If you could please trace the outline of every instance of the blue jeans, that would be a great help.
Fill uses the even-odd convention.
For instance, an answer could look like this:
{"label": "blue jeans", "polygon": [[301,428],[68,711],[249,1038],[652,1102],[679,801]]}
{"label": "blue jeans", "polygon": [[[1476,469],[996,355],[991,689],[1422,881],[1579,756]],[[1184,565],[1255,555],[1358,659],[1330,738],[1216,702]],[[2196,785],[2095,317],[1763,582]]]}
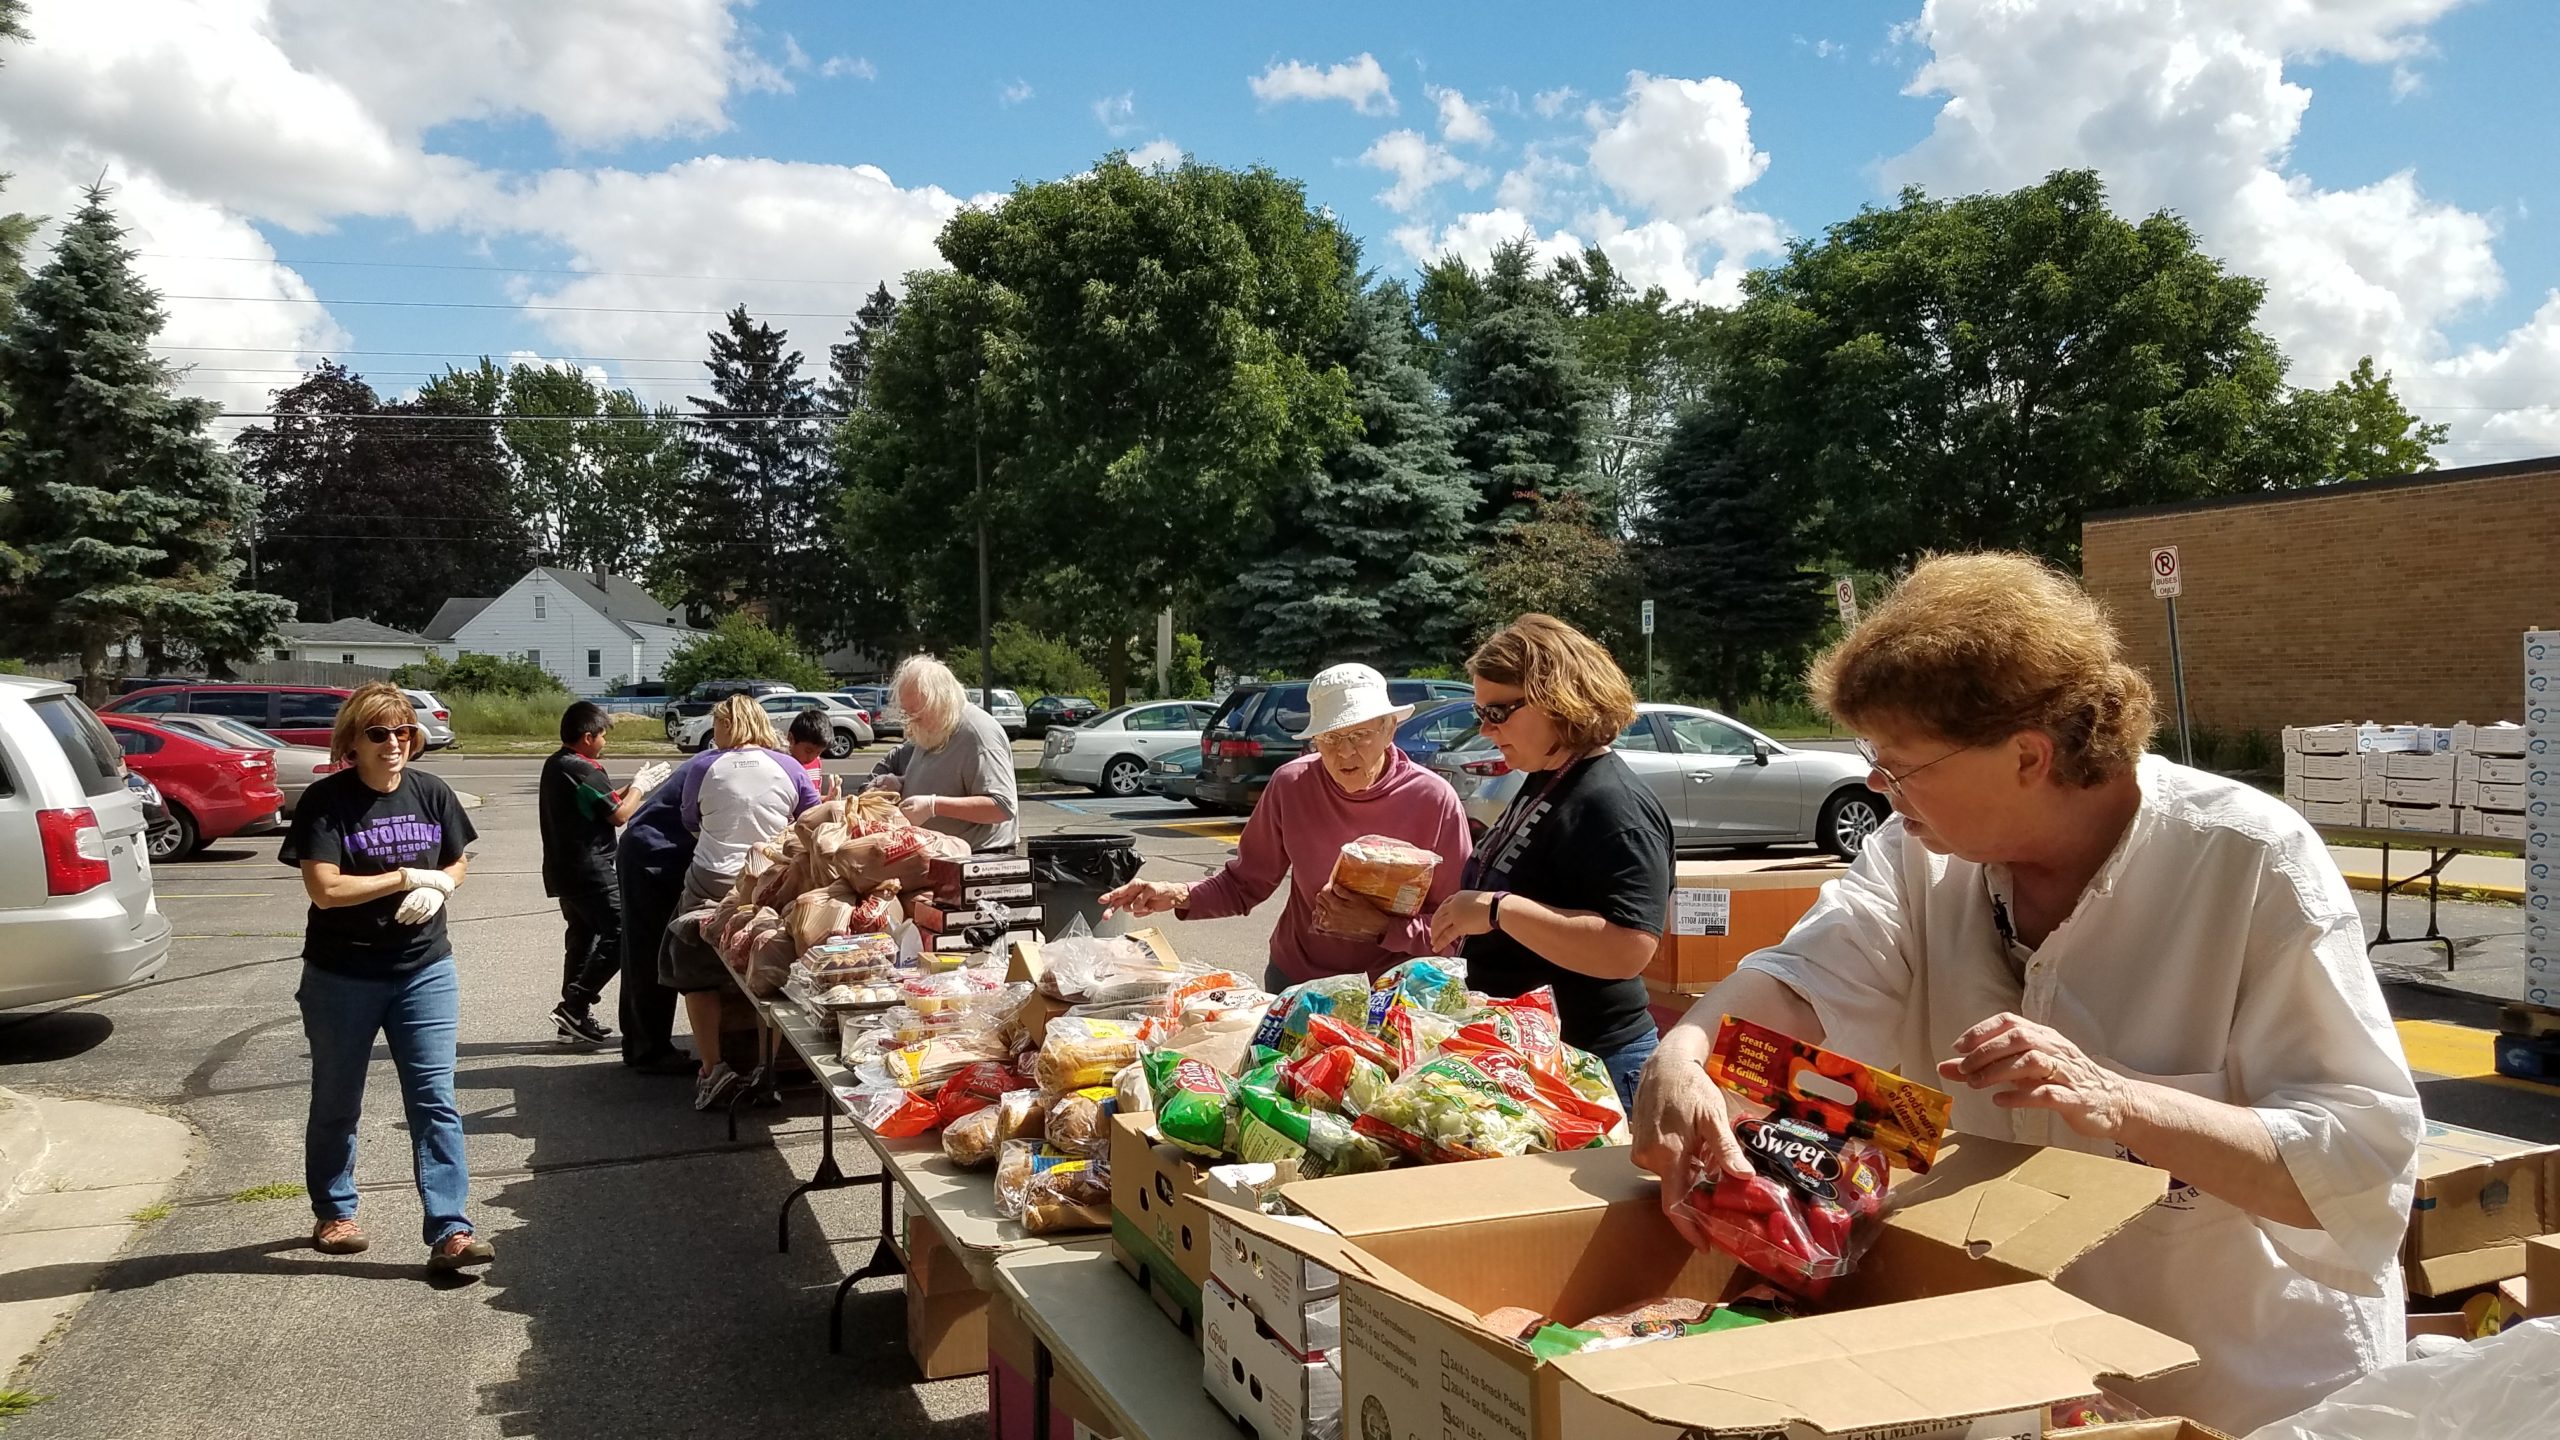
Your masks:
{"label": "blue jeans", "polygon": [[323,1221],[355,1217],[358,1196],[354,1180],[357,1126],[375,1037],[385,1036],[400,1084],[413,1147],[415,1176],[424,1212],[423,1238],[430,1247],[473,1226],[463,1213],[469,1185],[453,1083],[459,1012],[457,966],[450,954],[402,977],[360,980],[305,964],[297,999],[312,1060],[312,1090],[306,1127],[305,1182],[315,1217]]}
{"label": "blue jeans", "polygon": [[1657,1050],[1659,1034],[1649,1028],[1646,1033],[1611,1052],[1598,1055],[1618,1094],[1622,1107],[1631,1116],[1642,1072],[1646,1063]]}

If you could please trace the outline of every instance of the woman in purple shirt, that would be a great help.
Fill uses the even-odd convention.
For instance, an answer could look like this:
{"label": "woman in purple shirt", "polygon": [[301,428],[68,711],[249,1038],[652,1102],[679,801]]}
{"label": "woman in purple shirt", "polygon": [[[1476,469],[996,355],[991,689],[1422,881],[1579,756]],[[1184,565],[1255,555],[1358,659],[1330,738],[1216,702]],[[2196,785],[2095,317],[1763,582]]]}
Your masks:
{"label": "woman in purple shirt", "polygon": [[[1406,958],[1433,953],[1429,917],[1457,888],[1471,852],[1463,807],[1446,781],[1407,758],[1392,742],[1395,728],[1413,709],[1391,703],[1384,678],[1368,665],[1347,664],[1326,668],[1308,686],[1310,722],[1300,736],[1314,748],[1276,771],[1246,825],[1236,856],[1215,874],[1197,884],[1136,879],[1102,897],[1105,906],[1143,916],[1171,910],[1190,921],[1248,914],[1287,879],[1288,897],[1271,939],[1265,986],[1272,990],[1325,975],[1380,972]],[[1362,896],[1329,885],[1334,865],[1344,843],[1375,833],[1434,851],[1442,858],[1419,916],[1393,916]]]}

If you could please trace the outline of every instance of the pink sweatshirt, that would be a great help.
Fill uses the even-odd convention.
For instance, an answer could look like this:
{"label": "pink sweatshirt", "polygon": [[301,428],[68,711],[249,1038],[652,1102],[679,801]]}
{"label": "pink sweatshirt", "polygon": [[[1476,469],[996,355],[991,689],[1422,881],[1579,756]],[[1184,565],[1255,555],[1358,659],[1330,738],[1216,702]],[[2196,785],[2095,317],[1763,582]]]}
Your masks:
{"label": "pink sweatshirt", "polygon": [[[1430,953],[1430,917],[1458,887],[1471,851],[1464,811],[1448,782],[1392,749],[1379,782],[1355,796],[1346,793],[1313,753],[1288,762],[1275,773],[1248,822],[1235,857],[1219,872],[1194,887],[1182,914],[1185,919],[1215,919],[1249,913],[1287,879],[1289,893],[1270,942],[1270,959],[1291,984],[1330,974],[1376,973],[1406,958]],[[1372,833],[1428,848],[1442,857],[1420,915],[1391,925],[1376,942],[1317,931],[1312,911],[1344,843]]]}

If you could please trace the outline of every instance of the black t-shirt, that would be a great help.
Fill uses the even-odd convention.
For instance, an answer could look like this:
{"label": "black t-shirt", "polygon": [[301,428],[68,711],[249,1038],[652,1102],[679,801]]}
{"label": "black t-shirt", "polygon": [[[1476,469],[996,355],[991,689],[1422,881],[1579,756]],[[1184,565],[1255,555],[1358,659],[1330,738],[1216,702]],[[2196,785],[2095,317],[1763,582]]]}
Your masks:
{"label": "black t-shirt", "polygon": [[[1470,863],[1470,888],[1508,891],[1554,908],[1595,912],[1613,925],[1660,935],[1674,876],[1673,832],[1666,811],[1613,751],[1550,775],[1532,775]],[[1491,933],[1469,938],[1463,946],[1471,986],[1498,997],[1515,996],[1542,985],[1553,986],[1567,1043],[1605,1055],[1654,1030],[1643,979],[1603,980],[1557,966],[1505,934]]]}
{"label": "black t-shirt", "polygon": [[[307,789],[278,855],[285,864],[297,866],[306,861],[333,863],[350,876],[380,875],[404,868],[445,868],[461,858],[477,833],[449,785],[430,773],[404,769],[398,788],[387,794],[372,790],[352,767],[321,778]],[[307,911],[303,957],[324,970],[374,980],[404,975],[450,953],[444,909],[421,925],[403,925],[394,918],[406,895],[397,893],[357,905]]]}
{"label": "black t-shirt", "polygon": [[559,896],[609,888],[615,885],[616,824],[613,817],[616,805],[610,780],[600,765],[564,746],[545,762],[538,781],[538,819],[543,848],[542,872],[546,896]]}

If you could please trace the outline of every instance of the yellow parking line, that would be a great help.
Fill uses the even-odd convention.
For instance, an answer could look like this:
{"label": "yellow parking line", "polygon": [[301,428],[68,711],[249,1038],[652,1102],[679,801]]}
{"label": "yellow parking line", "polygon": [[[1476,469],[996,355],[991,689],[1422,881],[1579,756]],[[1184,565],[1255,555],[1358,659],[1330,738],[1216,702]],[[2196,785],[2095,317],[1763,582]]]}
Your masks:
{"label": "yellow parking line", "polygon": [[1236,843],[1244,827],[1244,822],[1239,820],[1168,821],[1154,828],[1174,831],[1206,838],[1221,840],[1231,844]]}
{"label": "yellow parking line", "polygon": [[2494,1065],[2493,1032],[2464,1026],[2421,1020],[2400,1020],[2395,1022],[2410,1068],[2422,1074],[2494,1085],[2547,1096],[2551,1093],[2549,1087],[2496,1074]]}

